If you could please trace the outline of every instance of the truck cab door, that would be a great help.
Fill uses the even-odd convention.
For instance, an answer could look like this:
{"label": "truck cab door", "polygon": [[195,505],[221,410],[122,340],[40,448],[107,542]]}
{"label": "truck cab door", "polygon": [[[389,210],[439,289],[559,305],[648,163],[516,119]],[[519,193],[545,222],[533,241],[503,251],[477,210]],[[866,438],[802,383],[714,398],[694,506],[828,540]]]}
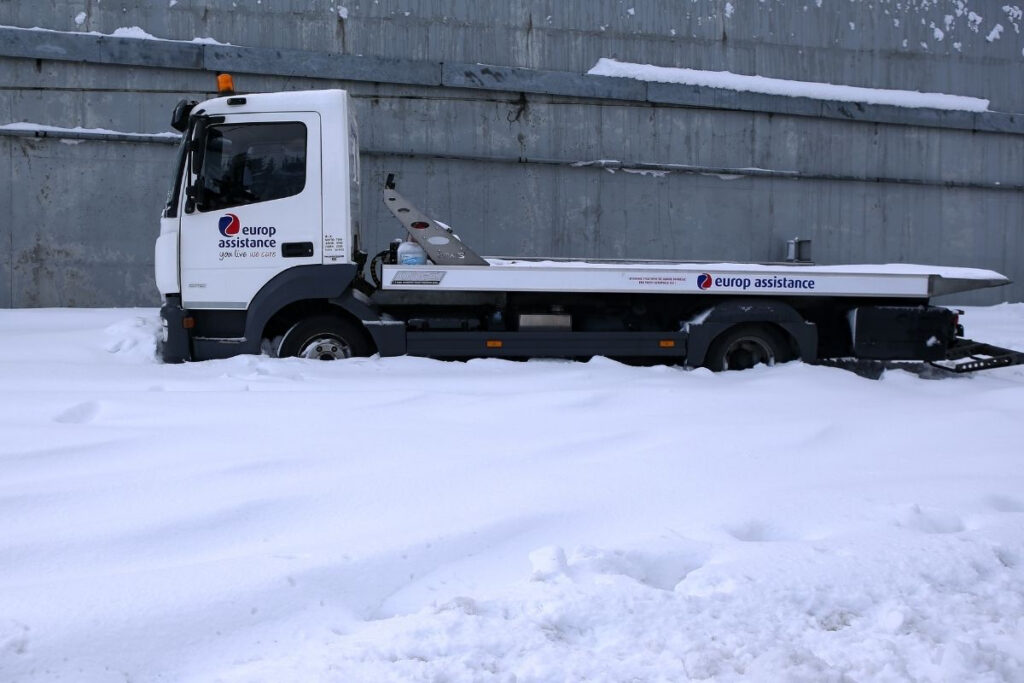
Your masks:
{"label": "truck cab door", "polygon": [[321,116],[313,112],[287,112],[270,114],[240,114],[215,117],[199,128],[186,172],[188,179],[180,225],[181,293],[185,308],[246,309],[257,292],[277,274],[292,267],[322,262]]}

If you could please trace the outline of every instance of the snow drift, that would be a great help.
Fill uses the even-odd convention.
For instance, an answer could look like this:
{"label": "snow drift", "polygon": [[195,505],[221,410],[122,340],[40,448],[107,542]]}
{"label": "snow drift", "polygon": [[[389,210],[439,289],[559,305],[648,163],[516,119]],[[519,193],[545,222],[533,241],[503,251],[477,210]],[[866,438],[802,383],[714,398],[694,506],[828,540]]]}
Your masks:
{"label": "snow drift", "polygon": [[[718,375],[672,367],[630,367],[606,360],[448,363],[414,358],[358,359],[333,363],[248,357],[168,367],[153,360],[158,318],[153,310],[0,310],[0,680],[344,681],[1020,680],[1024,674],[1024,370],[1018,367],[935,381],[892,370],[879,381],[801,363]],[[1024,348],[1024,304],[967,310],[968,333],[993,343]]]}

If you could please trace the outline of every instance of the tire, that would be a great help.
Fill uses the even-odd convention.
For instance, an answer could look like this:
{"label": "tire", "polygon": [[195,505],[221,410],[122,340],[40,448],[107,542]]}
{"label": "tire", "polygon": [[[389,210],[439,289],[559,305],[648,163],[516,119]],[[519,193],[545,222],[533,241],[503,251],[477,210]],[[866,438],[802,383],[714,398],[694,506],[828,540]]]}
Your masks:
{"label": "tire", "polygon": [[762,363],[770,366],[791,360],[791,350],[784,336],[774,328],[761,324],[742,324],[729,329],[718,336],[710,345],[704,361],[705,366],[713,371],[738,370],[748,369]]}
{"label": "tire", "polygon": [[336,360],[353,357],[367,356],[372,353],[372,345],[363,329],[358,325],[346,319],[331,314],[322,314],[306,318],[296,323],[282,337],[278,350],[278,357],[296,357],[323,360]]}

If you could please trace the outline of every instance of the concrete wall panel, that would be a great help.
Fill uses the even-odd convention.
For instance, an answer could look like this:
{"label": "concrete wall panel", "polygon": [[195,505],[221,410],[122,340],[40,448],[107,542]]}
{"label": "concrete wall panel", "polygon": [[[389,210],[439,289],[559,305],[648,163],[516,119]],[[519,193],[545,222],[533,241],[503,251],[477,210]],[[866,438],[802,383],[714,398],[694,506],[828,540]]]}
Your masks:
{"label": "concrete wall panel", "polygon": [[12,174],[11,191],[13,198],[11,215],[12,303],[14,307],[153,305],[158,299],[152,275],[152,253],[156,222],[164,197],[154,191],[154,179],[164,174],[171,161],[173,148],[157,145],[7,138],[19,171]]}
{"label": "concrete wall panel", "polygon": [[[13,307],[12,287],[13,259],[13,223],[11,219],[13,206],[13,183],[0,183],[0,232],[0,308],[6,308]],[[11,177],[13,170],[13,163],[12,148],[15,143],[12,138],[0,138],[0,180],[5,176]]]}
{"label": "concrete wall panel", "polygon": [[374,123],[363,127],[363,144],[367,149],[486,156],[503,156],[583,162],[600,159],[671,164],[786,170],[812,175],[843,175],[868,178],[888,177],[920,182],[1024,185],[1024,167],[1017,160],[1024,144],[1020,136],[887,125],[866,125],[832,120],[774,116],[745,112],[675,108],[653,108],[648,105],[608,103],[587,106],[537,97],[518,102],[472,98],[419,100],[400,97],[357,97],[357,110],[361,120]]}

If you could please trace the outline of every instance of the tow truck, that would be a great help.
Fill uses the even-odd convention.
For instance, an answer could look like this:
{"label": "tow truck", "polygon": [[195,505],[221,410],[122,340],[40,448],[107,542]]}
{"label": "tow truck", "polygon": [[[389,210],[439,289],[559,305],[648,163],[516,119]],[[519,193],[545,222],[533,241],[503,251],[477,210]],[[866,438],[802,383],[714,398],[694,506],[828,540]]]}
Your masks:
{"label": "tow truck", "polygon": [[371,259],[360,243],[361,187],[357,126],[350,97],[343,89],[236,95],[228,75],[220,75],[220,96],[202,102],[180,101],[172,115],[172,125],[183,134],[155,249],[155,278],[162,297],[160,357],[170,363],[257,354],[327,360],[370,355],[412,355],[444,359],[608,356],[619,359],[731,370],[798,359],[812,364],[847,359],[862,361],[926,361],[957,373],[1023,363],[1020,353],[964,339],[958,311],[929,304],[932,297],[1009,283],[1007,277],[989,270],[909,265],[820,265],[797,259],[779,263],[481,257],[459,238],[453,229],[419,210],[398,192],[392,175],[385,184],[382,201],[404,227],[404,234]]}

